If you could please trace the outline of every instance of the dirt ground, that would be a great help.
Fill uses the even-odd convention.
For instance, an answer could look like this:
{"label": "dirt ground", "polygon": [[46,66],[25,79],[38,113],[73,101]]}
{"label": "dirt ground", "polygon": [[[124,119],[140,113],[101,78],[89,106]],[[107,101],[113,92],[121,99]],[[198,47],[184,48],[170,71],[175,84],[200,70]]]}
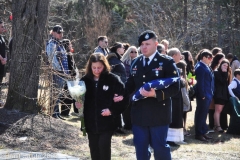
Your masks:
{"label": "dirt ground", "polygon": [[[80,124],[79,117],[75,116],[72,116],[65,121],[61,120],[57,120],[48,116],[40,115],[31,115],[18,112],[10,111],[0,108],[0,149],[4,148],[8,148],[16,150],[22,150],[40,152],[55,152],[62,153],[78,157],[82,160],[90,159],[90,156],[87,137],[82,136],[82,132],[80,130]],[[192,124],[191,113],[189,113],[189,118],[188,129],[192,135],[188,137],[185,137],[186,144],[179,147],[172,147],[171,150],[173,159],[184,159],[182,160],[191,159],[228,159],[234,160],[240,159],[240,151],[239,147],[240,141],[240,136],[237,136],[225,134],[212,133],[211,135],[214,137],[214,141],[207,143],[203,143],[195,140]],[[117,160],[135,160],[135,151],[132,140],[133,136],[129,130],[126,135],[114,135],[112,141],[112,159]],[[26,138],[26,140],[22,140],[22,138]]]}

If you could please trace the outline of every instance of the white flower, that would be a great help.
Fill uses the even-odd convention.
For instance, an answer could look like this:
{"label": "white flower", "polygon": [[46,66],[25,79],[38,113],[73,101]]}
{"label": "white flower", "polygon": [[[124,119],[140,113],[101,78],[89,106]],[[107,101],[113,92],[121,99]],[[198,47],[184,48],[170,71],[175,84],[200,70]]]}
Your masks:
{"label": "white flower", "polygon": [[83,115],[83,110],[84,106],[83,105],[84,101],[83,103],[84,99],[84,95],[86,91],[86,87],[84,81],[67,81],[68,89],[69,89],[69,93],[73,99],[75,99],[77,102],[81,103],[83,107],[82,106],[79,110],[79,114],[82,115]]}

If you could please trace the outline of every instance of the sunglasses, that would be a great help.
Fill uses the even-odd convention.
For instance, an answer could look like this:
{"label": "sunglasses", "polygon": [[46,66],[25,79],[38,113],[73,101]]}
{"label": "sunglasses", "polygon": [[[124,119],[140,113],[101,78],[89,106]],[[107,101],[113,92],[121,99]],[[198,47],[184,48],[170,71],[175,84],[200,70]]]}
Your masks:
{"label": "sunglasses", "polygon": [[136,51],[132,51],[129,53],[138,53]]}
{"label": "sunglasses", "polygon": [[210,56],[207,57],[208,60],[212,60],[214,58]]}

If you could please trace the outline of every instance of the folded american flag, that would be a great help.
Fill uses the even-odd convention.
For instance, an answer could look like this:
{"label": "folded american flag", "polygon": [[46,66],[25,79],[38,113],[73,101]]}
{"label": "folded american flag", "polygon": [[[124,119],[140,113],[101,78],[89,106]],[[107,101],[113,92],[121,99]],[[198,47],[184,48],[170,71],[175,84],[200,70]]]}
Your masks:
{"label": "folded american flag", "polygon": [[167,88],[174,83],[178,82],[180,79],[180,77],[174,77],[170,78],[165,78],[154,80],[144,84],[138,91],[136,91],[132,98],[132,101],[137,101],[141,99],[145,98],[147,97],[143,97],[140,93],[140,89],[143,87],[146,91],[150,91],[151,89],[152,88],[156,90],[158,90],[162,89]]}

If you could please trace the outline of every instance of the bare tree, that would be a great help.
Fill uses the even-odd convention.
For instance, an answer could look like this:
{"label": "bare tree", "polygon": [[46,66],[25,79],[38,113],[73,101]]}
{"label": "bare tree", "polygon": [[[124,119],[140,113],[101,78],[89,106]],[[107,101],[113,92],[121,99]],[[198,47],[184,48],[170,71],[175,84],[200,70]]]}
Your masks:
{"label": "bare tree", "polygon": [[11,73],[9,83],[10,84],[8,92],[7,100],[5,106],[6,109],[13,109],[18,110],[23,112],[36,113],[38,110],[37,105],[37,95],[39,78],[40,62],[40,58],[41,54],[44,49],[43,41],[45,36],[45,30],[47,23],[49,7],[49,0],[12,0],[13,20],[13,24],[12,28],[13,32],[13,37],[12,64],[10,69]]}

